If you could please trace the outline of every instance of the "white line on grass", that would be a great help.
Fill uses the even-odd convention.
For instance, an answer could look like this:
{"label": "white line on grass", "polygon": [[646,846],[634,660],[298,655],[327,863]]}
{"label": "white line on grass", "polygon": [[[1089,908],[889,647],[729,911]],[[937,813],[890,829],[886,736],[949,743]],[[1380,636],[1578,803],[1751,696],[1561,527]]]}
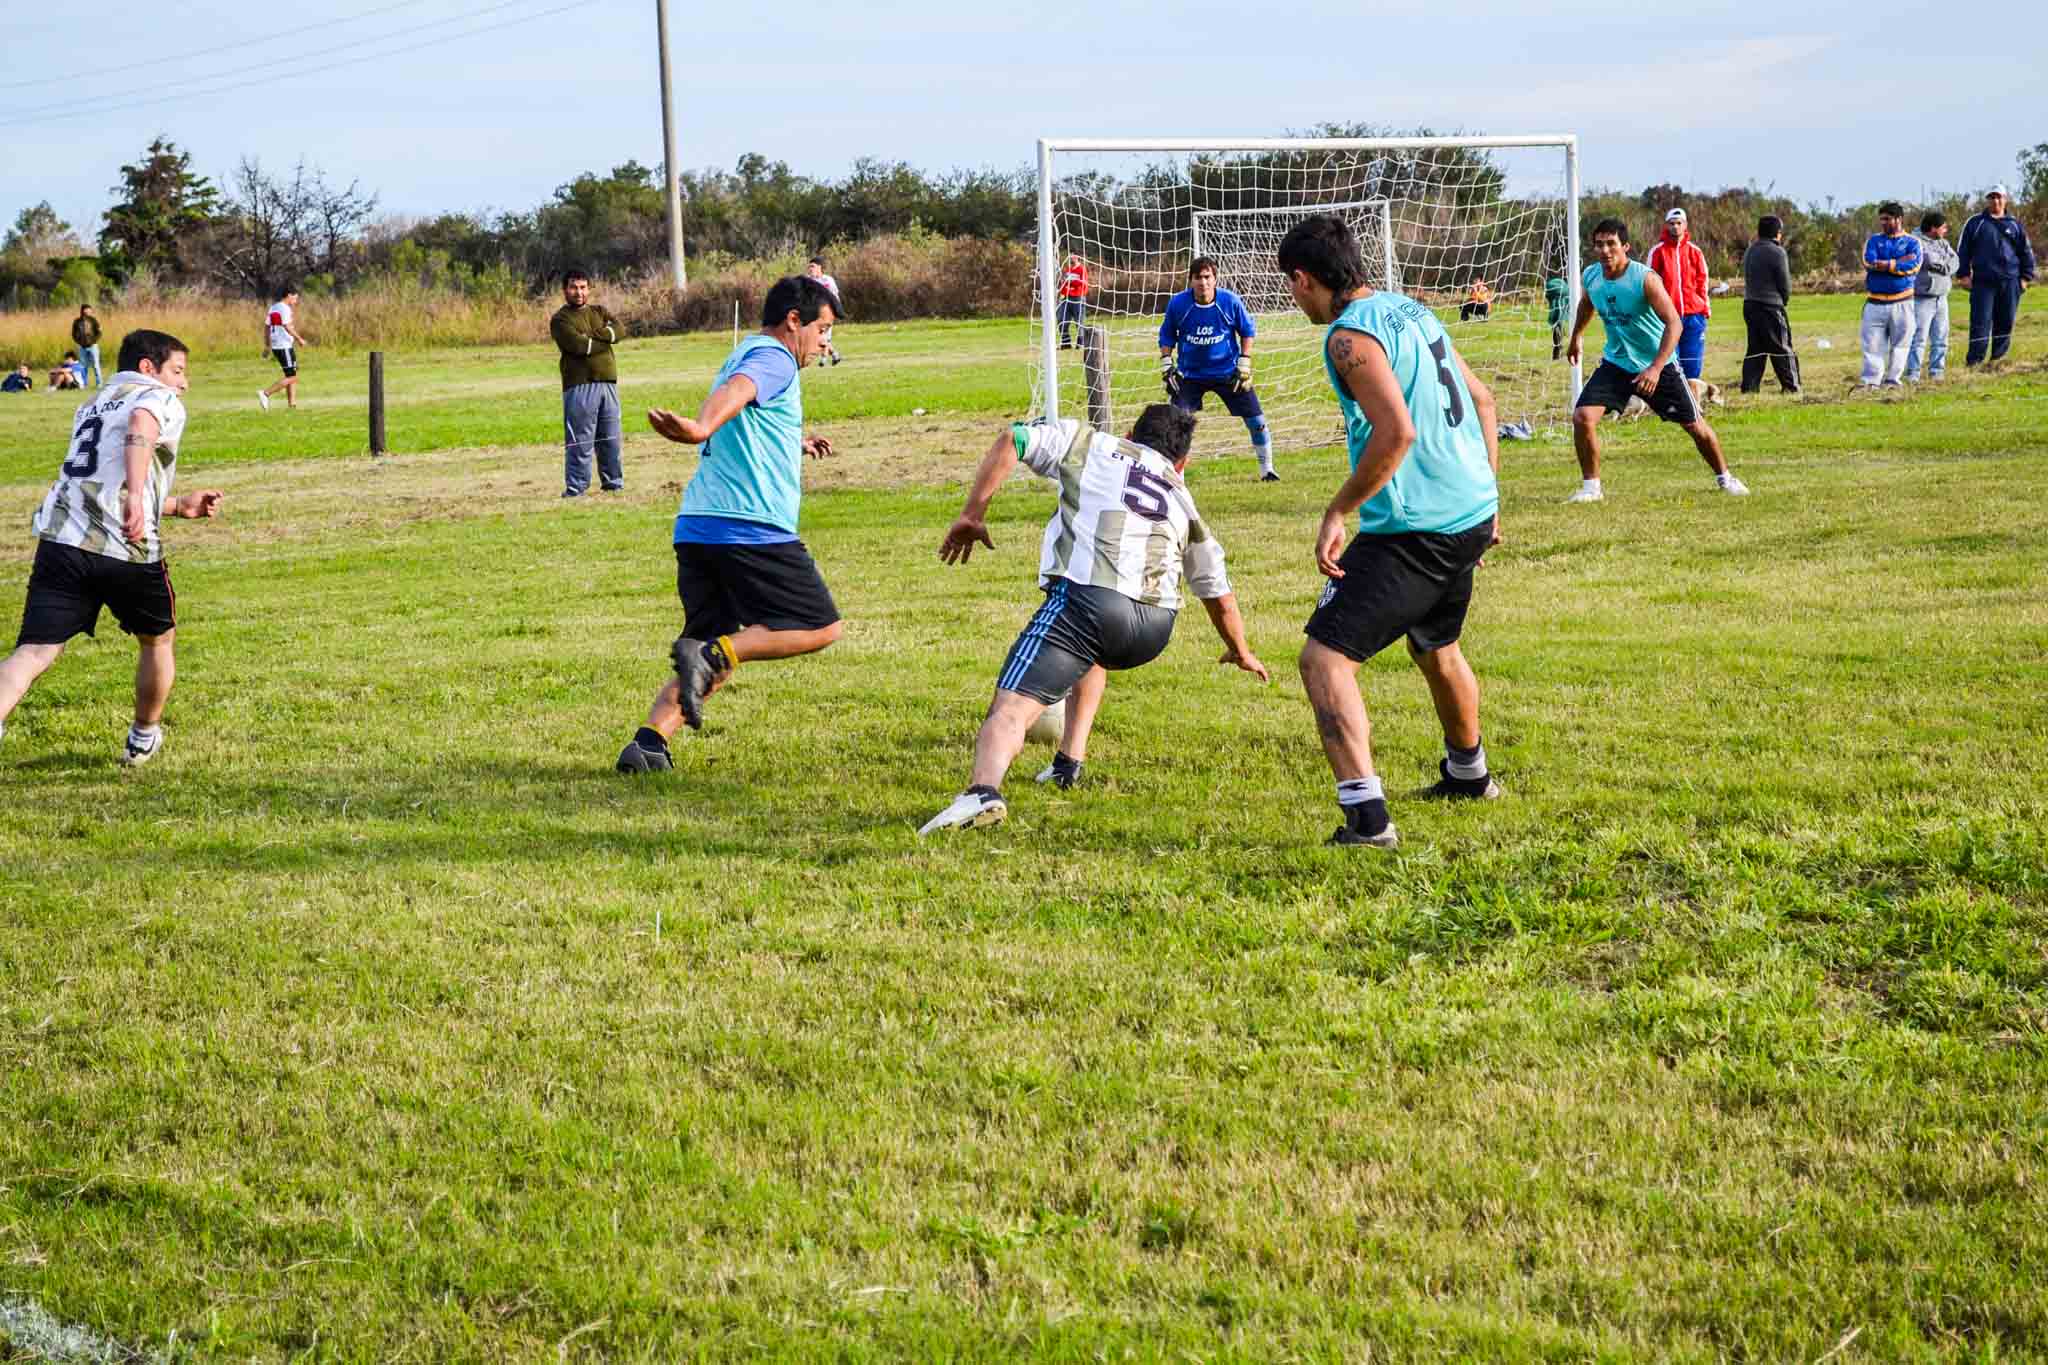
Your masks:
{"label": "white line on grass", "polygon": [[0,1297],[0,1340],[13,1352],[25,1353],[28,1359],[58,1362],[86,1362],[92,1365],[129,1365],[133,1362],[157,1362],[164,1357],[131,1348],[81,1327],[64,1324],[31,1300]]}

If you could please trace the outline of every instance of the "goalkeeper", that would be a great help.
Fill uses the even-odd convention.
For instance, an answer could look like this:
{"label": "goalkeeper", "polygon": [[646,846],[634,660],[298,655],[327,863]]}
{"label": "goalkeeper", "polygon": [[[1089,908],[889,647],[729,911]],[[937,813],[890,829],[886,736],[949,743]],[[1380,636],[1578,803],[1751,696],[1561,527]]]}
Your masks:
{"label": "goalkeeper", "polygon": [[1205,394],[1216,393],[1231,414],[1245,421],[1263,482],[1277,481],[1267,421],[1253,384],[1251,354],[1256,328],[1252,317],[1237,294],[1218,288],[1217,263],[1210,257],[1199,257],[1190,266],[1189,287],[1173,296],[1168,303],[1158,336],[1163,381],[1172,406],[1191,414],[1202,410]]}

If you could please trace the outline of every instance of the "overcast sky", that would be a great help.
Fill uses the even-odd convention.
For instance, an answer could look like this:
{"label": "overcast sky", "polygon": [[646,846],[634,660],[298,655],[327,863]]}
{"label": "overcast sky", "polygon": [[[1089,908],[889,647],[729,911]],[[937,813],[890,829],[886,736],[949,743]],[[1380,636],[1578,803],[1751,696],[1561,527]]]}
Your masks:
{"label": "overcast sky", "polygon": [[[903,3],[705,5],[671,0],[683,167],[728,166],[749,150],[829,178],[865,154],[931,169],[1027,164],[1038,136],[1275,134],[1329,120],[1480,133],[1578,132],[1588,187],[1757,185],[1805,201],[1856,203],[2009,180],[2018,148],[2048,139],[2048,81],[2037,5],[1987,0],[1953,10],[1854,3],[1601,5],[1442,0],[1436,6],[1298,0],[1290,7],[1249,4],[907,0]],[[653,0],[303,0],[302,7],[192,0],[98,17],[65,5],[12,5],[0,58],[0,228],[44,198],[90,239],[122,165],[162,132],[219,182],[245,154],[281,170],[302,157],[340,183],[357,178],[393,213],[530,208],[578,172],[661,157]]]}

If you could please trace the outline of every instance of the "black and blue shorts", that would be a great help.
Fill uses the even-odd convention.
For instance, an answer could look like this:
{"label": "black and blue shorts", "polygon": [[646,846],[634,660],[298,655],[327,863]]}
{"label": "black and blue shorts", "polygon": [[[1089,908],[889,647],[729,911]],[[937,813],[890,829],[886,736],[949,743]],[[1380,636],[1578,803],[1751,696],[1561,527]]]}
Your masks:
{"label": "black and blue shorts", "polygon": [[1081,677],[1097,664],[1114,671],[1138,667],[1155,659],[1168,645],[1176,616],[1175,610],[1141,603],[1112,588],[1078,584],[1058,576],[1045,586],[1045,600],[1013,645],[996,683],[998,689],[1018,693],[1049,705],[1064,699]]}

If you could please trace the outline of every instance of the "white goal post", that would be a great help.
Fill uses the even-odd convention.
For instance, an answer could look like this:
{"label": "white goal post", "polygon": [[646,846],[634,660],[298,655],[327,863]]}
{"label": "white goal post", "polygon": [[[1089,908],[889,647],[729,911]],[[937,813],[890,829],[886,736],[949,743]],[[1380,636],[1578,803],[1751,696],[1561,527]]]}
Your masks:
{"label": "white goal post", "polygon": [[[1239,295],[1254,320],[1255,383],[1277,451],[1341,441],[1342,425],[1322,367],[1320,329],[1301,315],[1272,257],[1285,231],[1312,214],[1333,213],[1353,226],[1373,287],[1398,290],[1437,310],[1469,364],[1496,391],[1501,419],[1551,429],[1561,424],[1580,382],[1579,370],[1553,358],[1579,304],[1579,161],[1575,134],[1480,137],[1041,139],[1038,144],[1038,226],[1032,353],[1035,413],[1125,424],[1147,403],[1160,400],[1158,329],[1167,299],[1186,286],[1189,262],[1204,255],[1218,261],[1220,286]],[[1197,435],[1197,451],[1249,453],[1246,429],[1209,398]],[[1085,301],[1062,300],[1059,283],[1070,257],[1078,257],[1090,276]]]}

